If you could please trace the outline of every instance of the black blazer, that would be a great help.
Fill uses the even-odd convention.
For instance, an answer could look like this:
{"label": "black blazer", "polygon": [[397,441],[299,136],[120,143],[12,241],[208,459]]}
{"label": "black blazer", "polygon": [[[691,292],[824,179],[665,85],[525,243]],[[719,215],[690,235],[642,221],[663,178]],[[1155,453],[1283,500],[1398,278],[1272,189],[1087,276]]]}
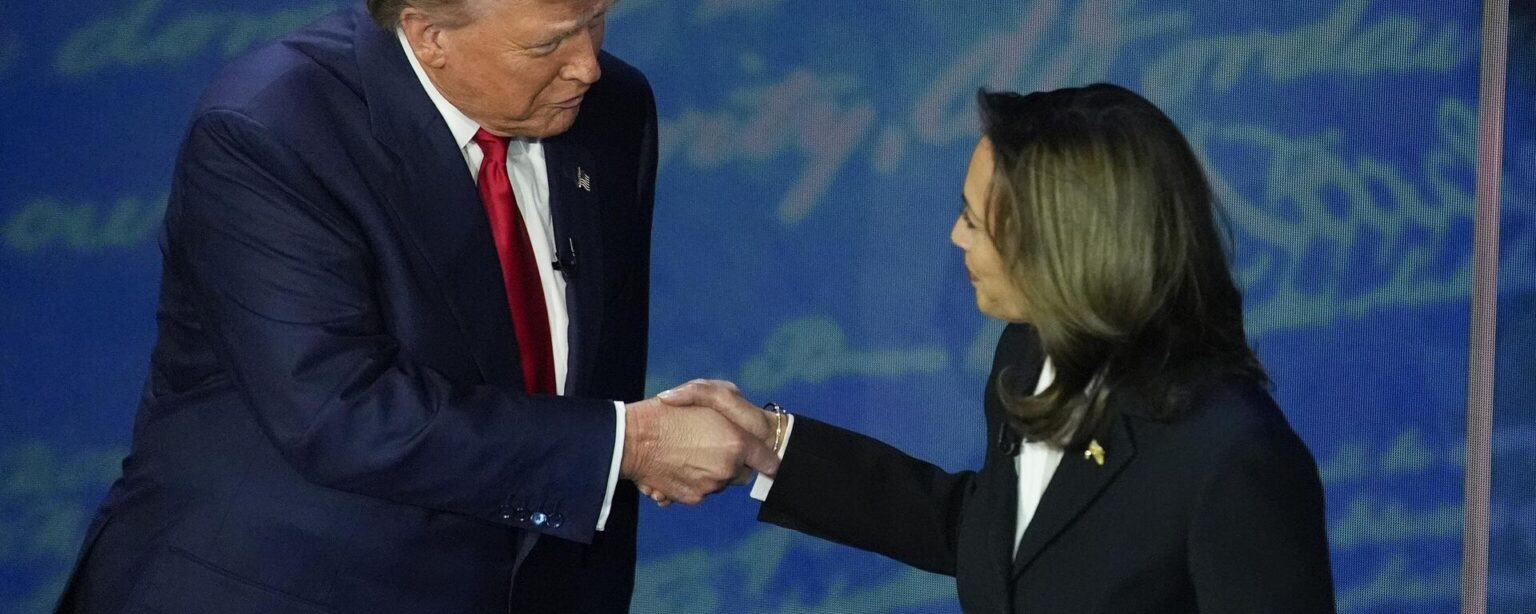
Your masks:
{"label": "black blazer", "polygon": [[[562,247],[574,240],[579,256],[566,288],[570,319],[567,397],[526,395],[496,252],[477,190],[450,132],[419,83],[394,33],[376,27],[360,6],[339,12],[233,62],[210,84],[194,116],[177,162],[166,219],[159,332],[128,458],[91,527],[61,610],[91,611],[220,612],[622,612],[628,609],[634,571],[636,492],[621,483],[604,532],[594,532],[609,472],[615,431],[613,401],[642,398],[645,373],[649,248],[656,155],[655,111],[650,88],[639,71],[604,53],[602,73],[570,131],[544,141],[555,236]],[[541,536],[514,578],[518,557]]]}
{"label": "black blazer", "polygon": [[1010,324],[999,342],[985,401],[988,441],[982,470],[951,474],[877,441],[799,415],[772,491],[760,510],[759,519],[884,555],[926,570],[955,576],[962,609],[972,613],[1155,613],[1174,612],[1303,614],[1334,611],[1321,484],[1313,459],[1265,390],[1249,383],[1215,379],[1198,388],[1187,416],[1170,424],[1147,419],[1144,404],[1131,395],[1116,393],[1111,400],[1119,414],[1101,466],[1070,450],[1060,463],[1020,544],[1016,558],[1011,555],[1016,515],[1017,479],[1005,436],[999,438],[1004,412],[994,388],[1001,369],[1007,365],[1038,375],[1043,359],[1033,328]]}

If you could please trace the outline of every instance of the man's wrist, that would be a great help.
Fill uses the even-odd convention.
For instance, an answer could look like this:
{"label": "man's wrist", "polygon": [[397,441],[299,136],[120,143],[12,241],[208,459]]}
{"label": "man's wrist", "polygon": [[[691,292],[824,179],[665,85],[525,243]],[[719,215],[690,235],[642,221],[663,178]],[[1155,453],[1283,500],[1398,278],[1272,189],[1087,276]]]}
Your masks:
{"label": "man's wrist", "polygon": [[625,423],[620,468],[620,477],[627,479],[634,479],[645,465],[645,446],[641,443],[651,436],[649,415],[642,402],[626,404],[624,414]]}
{"label": "man's wrist", "polygon": [[625,404],[614,400],[615,420],[615,435],[608,477],[606,482],[604,499],[600,510],[596,528],[599,532],[605,530],[607,520],[610,516],[614,494],[620,477],[620,470],[622,466],[623,452],[627,422],[626,417],[627,413]]}

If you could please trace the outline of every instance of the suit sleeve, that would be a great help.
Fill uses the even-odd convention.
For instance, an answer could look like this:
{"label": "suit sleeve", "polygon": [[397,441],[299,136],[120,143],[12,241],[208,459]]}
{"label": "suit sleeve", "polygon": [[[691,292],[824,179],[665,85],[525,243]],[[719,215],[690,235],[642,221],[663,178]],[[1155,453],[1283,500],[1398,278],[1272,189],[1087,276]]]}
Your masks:
{"label": "suit sleeve", "polygon": [[793,446],[787,448],[772,489],[761,507],[758,519],[803,533],[880,554],[921,569],[951,576],[955,574],[958,530],[963,503],[974,486],[974,472],[949,473],[929,463],[913,458],[880,441],[802,416],[796,416]]}
{"label": "suit sleeve", "polygon": [[[312,483],[394,502],[469,515],[583,542],[591,540],[605,491],[616,427],[611,401],[538,396],[498,387],[462,385],[403,357],[382,316],[368,241],[304,162],[258,123],[237,112],[216,110],[203,113],[191,127],[178,164],[167,220],[166,265],[197,289],[201,323],[258,423],[292,467]],[[558,510],[560,517],[535,526],[519,510]]]}
{"label": "suit sleeve", "polygon": [[1202,488],[1193,513],[1188,541],[1191,574],[1200,612],[1223,613],[1331,613],[1335,611],[1325,526],[1323,490],[1313,458],[1293,431],[1281,419],[1250,424],[1243,431],[1227,439],[1228,445],[1211,463],[1212,470]]}

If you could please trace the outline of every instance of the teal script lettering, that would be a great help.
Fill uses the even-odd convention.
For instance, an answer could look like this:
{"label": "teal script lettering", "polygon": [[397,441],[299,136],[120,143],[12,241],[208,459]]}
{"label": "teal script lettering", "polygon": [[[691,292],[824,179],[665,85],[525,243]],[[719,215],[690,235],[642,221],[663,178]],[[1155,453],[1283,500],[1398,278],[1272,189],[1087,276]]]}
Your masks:
{"label": "teal script lettering", "polygon": [[1308,75],[1321,73],[1362,76],[1423,71],[1437,72],[1450,70],[1476,55],[1476,37],[1452,22],[1430,25],[1403,14],[1390,14],[1370,23],[1363,20],[1373,0],[1350,0],[1340,3],[1330,16],[1287,32],[1256,31],[1248,34],[1191,39],[1180,43],[1154,61],[1143,73],[1142,89],[1150,98],[1165,103],[1181,102],[1196,94],[1202,82],[1213,92],[1228,92],[1246,72],[1256,69],[1276,83],[1286,83]]}
{"label": "teal script lettering", "polygon": [[155,65],[172,65],[187,60],[214,47],[225,57],[233,56],[251,45],[294,29],[335,8],[330,4],[309,7],[285,9],[268,14],[237,12],[215,13],[188,13],[172,17],[158,16],[163,0],[141,0],[119,15],[109,15],[71,34],[60,47],[54,62],[55,69],[65,76],[80,77],[117,66],[136,67]]}
{"label": "teal script lettering", "polygon": [[86,203],[68,203],[50,198],[39,198],[23,206],[0,226],[0,241],[6,248],[25,253],[33,252],[58,244],[75,251],[91,252],[112,248],[125,248],[139,245],[152,236],[163,217],[165,199],[148,200],[125,196],[109,209]]}

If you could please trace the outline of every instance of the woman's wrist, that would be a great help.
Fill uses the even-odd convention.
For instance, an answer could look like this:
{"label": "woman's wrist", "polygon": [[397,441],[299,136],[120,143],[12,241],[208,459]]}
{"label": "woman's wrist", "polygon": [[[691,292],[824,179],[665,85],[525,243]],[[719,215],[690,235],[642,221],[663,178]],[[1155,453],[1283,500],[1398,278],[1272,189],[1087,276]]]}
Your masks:
{"label": "woman's wrist", "polygon": [[776,454],[782,449],[787,428],[788,420],[788,413],[777,403],[769,402],[762,407],[767,414],[767,418],[771,427],[770,436],[765,438],[765,442]]}

